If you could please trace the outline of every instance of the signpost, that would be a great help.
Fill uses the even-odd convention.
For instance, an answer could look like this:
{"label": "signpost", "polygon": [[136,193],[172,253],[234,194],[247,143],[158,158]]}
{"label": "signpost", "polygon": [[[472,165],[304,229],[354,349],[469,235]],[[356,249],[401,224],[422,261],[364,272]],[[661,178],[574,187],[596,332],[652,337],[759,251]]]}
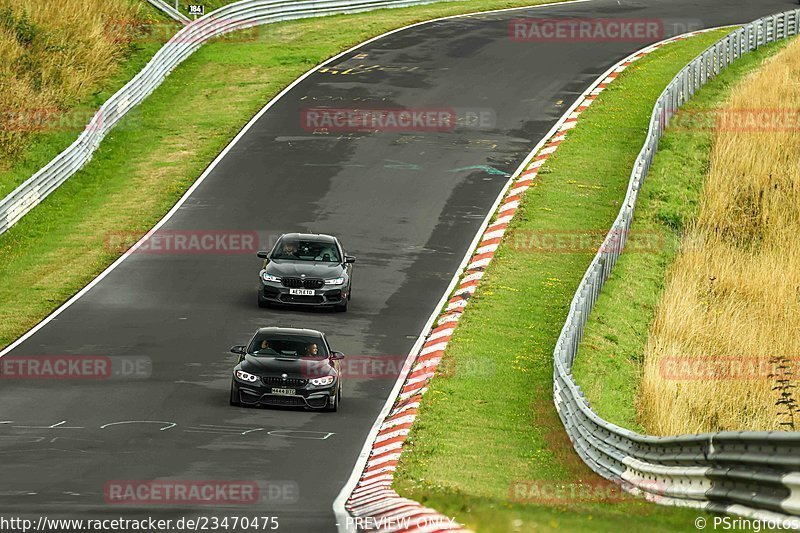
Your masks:
{"label": "signpost", "polygon": [[188,8],[189,15],[193,15],[195,20],[198,16],[203,16],[204,14],[204,5],[189,5]]}

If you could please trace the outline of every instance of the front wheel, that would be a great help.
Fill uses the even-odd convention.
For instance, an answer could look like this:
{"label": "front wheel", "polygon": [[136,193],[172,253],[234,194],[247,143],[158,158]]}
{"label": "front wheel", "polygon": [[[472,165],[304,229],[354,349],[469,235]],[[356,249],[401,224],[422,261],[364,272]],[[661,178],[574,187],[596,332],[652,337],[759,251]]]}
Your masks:
{"label": "front wheel", "polygon": [[339,387],[335,396],[331,397],[328,404],[325,408],[325,411],[330,412],[337,412],[338,408],[341,398],[341,387]]}
{"label": "front wheel", "polygon": [[348,298],[347,298],[343,300],[343,303],[334,305],[334,310],[338,312],[346,312],[348,308]]}
{"label": "front wheel", "polygon": [[233,406],[241,406],[241,404],[238,398],[238,395],[234,385],[233,386],[233,382],[231,386],[230,399],[230,405]]}

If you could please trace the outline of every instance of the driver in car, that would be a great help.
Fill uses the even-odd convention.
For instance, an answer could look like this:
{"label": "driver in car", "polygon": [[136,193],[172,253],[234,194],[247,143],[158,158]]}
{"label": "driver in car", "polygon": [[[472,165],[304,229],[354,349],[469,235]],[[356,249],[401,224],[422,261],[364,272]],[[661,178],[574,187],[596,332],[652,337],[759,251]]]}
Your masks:
{"label": "driver in car", "polygon": [[318,356],[318,348],[317,344],[313,343],[307,347],[306,354],[308,356],[314,356],[312,357]]}
{"label": "driver in car", "polygon": [[297,246],[295,242],[288,241],[283,244],[282,251],[282,255],[289,256],[297,256]]}
{"label": "driver in car", "polygon": [[258,352],[261,353],[273,353],[271,354],[277,353],[269,344],[268,340],[264,339],[261,343]]}

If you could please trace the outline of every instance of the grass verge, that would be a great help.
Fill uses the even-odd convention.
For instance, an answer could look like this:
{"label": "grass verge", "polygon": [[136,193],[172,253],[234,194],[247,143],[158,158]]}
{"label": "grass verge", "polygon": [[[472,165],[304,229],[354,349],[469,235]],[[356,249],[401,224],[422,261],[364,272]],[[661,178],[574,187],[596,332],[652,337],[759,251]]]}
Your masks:
{"label": "grass verge", "polygon": [[[25,58],[29,66],[17,66],[15,71],[6,72],[6,83],[0,82],[0,88],[11,87],[0,99],[0,155],[0,199],[7,195],[71,144],[83,130],[99,107],[112,95],[139,72],[179,25],[164,20],[156,11],[138,4],[128,10],[116,9],[129,3],[110,4],[90,18],[84,11],[97,8],[90,0],[66,4],[46,3],[37,11],[34,25],[37,29],[26,56],[17,57],[15,62],[0,49],[0,60],[6,60],[8,70]],[[160,27],[162,31],[149,33],[149,38],[125,41],[117,39],[112,28],[117,16],[132,26],[138,22]],[[15,79],[24,77],[24,71],[32,68],[36,71],[28,77],[45,76],[55,81],[43,85],[35,79],[22,82]],[[84,15],[90,22],[78,25],[65,36],[63,26],[68,25]],[[69,46],[51,42],[52,34],[73,44]],[[46,17],[63,17],[65,13],[71,13],[71,17],[48,23]],[[49,50],[55,46],[68,60],[52,55]],[[92,37],[83,42],[75,36],[87,33]],[[73,58],[82,54],[89,56],[81,61]],[[46,44],[37,44],[40,39]]]}
{"label": "grass verge", "polygon": [[[622,528],[651,531],[696,531],[694,520],[698,511],[661,507],[630,498],[547,499],[528,489],[520,499],[516,489],[527,484],[560,485],[568,490],[601,483],[573,451],[554,408],[552,396],[552,352],[577,284],[619,210],[632,166],[645,136],[653,105],[664,87],[685,64],[727,32],[717,31],[666,46],[627,69],[582,116],[580,122],[541,171],[535,185],[529,189],[519,212],[446,350],[444,366],[457,369],[451,374],[434,378],[403,453],[394,484],[399,493],[431,506],[477,531],[617,531]],[[563,235],[569,244],[561,249],[525,245],[531,242],[559,242]],[[574,236],[580,236],[582,247],[571,246]]]}
{"label": "grass verge", "polygon": [[91,162],[0,239],[0,347],[8,345],[84,286],[119,256],[119,251],[106,249],[104,238],[112,231],[143,235],[168,211],[208,164],[267,101],[304,72],[341,51],[396,27],[448,15],[548,3],[544,0],[472,0],[278,23],[266,26],[239,39],[235,35],[204,46],[167,78],[163,85],[105,139]]}
{"label": "grass verge", "polygon": [[[642,367],[648,336],[665,284],[667,273],[676,256],[681,238],[696,219],[705,177],[708,173],[714,133],[711,128],[691,126],[691,116],[716,116],[737,83],[783,47],[786,43],[778,43],[750,54],[732,66],[707,85],[690,100],[666,131],[645,184],[641,191],[631,232],[634,243],[620,258],[612,276],[605,285],[588,322],[573,372],[594,408],[600,415],[617,424],[641,432],[654,430],[649,425],[643,424],[638,412]],[[637,238],[648,245],[635,246]]]}

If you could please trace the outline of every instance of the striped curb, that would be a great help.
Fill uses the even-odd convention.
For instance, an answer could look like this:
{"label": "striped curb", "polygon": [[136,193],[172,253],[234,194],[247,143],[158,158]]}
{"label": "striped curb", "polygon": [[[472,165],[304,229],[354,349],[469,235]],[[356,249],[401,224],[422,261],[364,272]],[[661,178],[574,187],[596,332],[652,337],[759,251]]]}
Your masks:
{"label": "striped curb", "polygon": [[357,527],[373,531],[398,533],[405,532],[430,533],[442,531],[457,532],[469,532],[452,520],[413,500],[399,496],[391,487],[405,440],[417,415],[420,402],[429,382],[433,377],[460,318],[498,248],[527,190],[536,178],[540,169],[566,138],[568,132],[576,126],[580,116],[613,81],[633,63],[668,44],[713,30],[707,29],[680,35],[643,48],[615,65],[582,96],[572,110],[565,115],[559,128],[549,136],[528,165],[514,178],[504,199],[496,211],[495,219],[486,228],[456,287],[432,330],[425,336],[425,340],[397,396],[394,404],[379,429],[360,479],[350,495],[345,506],[355,519]]}

